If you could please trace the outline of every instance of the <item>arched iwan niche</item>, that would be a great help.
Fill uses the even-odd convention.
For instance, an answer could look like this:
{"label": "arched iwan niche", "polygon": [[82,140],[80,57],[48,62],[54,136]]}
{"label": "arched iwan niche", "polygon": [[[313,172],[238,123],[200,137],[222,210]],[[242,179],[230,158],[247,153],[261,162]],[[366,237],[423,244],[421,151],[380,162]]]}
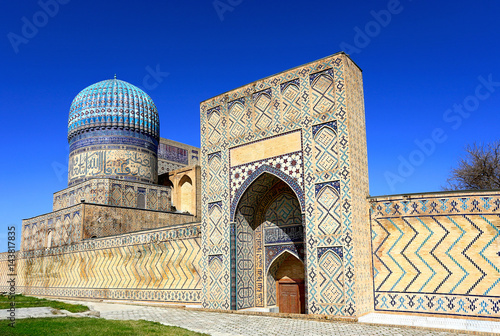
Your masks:
{"label": "arched iwan niche", "polygon": [[[286,251],[302,263],[304,254],[304,240],[303,218],[299,201],[296,195],[285,182],[273,174],[263,173],[248,187],[241,197],[235,212],[236,272],[236,305],[237,309],[272,306],[276,305],[275,294],[265,292],[267,287],[276,285],[274,279],[271,284],[266,279],[269,267],[277,257]],[[286,264],[294,260],[288,260]]]}

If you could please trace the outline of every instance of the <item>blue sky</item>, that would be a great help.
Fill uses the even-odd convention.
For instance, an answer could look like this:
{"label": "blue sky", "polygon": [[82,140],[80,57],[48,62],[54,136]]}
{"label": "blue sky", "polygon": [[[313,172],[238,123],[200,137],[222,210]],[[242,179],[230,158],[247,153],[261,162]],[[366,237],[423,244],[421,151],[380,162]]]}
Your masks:
{"label": "blue sky", "polygon": [[0,181],[0,251],[6,250],[7,226],[17,226],[19,239],[21,220],[52,211],[52,193],[67,187],[67,118],[72,99],[86,86],[114,76],[143,88],[153,99],[159,110],[162,137],[199,146],[199,102],[256,80],[343,50],[363,69],[370,187],[370,195],[437,191],[444,185],[451,167],[457,162],[465,145],[474,142],[490,142],[498,139],[500,96],[500,3],[493,1],[314,1],[264,1],[256,0],[160,1],[25,0],[2,2],[0,14],[0,111],[2,119]]}

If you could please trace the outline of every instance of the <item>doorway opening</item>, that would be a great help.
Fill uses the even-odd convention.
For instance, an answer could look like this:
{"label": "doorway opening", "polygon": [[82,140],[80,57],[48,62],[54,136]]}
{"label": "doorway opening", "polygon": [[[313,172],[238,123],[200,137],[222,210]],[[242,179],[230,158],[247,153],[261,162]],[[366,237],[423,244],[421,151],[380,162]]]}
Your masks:
{"label": "doorway opening", "polygon": [[[274,260],[269,269],[267,278],[268,294],[268,304],[275,303],[278,307],[280,313],[286,313],[301,314],[305,313],[305,290],[304,281],[305,275],[303,262],[289,252],[285,252]],[[276,296],[271,295],[274,288]]]}

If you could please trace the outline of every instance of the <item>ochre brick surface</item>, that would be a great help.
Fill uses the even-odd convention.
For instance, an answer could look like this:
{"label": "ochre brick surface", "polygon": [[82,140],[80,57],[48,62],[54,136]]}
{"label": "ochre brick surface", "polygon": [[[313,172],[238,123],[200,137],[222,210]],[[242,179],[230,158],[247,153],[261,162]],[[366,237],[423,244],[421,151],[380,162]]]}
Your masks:
{"label": "ochre brick surface", "polygon": [[[201,257],[199,223],[110,237],[83,241],[74,245],[26,252],[18,252],[17,259],[16,291],[29,295],[39,295],[56,297],[131,300],[195,303],[200,303],[201,280],[199,263]],[[0,257],[0,269],[2,273],[0,291],[7,291],[6,273],[7,256],[3,253]]]}

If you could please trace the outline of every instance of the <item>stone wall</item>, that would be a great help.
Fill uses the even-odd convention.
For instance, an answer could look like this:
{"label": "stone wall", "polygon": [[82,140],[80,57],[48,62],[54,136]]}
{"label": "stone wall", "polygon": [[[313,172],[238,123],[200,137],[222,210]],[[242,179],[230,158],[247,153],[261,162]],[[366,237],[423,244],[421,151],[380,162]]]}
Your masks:
{"label": "stone wall", "polygon": [[110,236],[148,229],[158,228],[187,223],[196,222],[196,217],[192,215],[141,209],[128,208],[98,204],[82,203],[76,205],[22,221],[22,240],[21,247],[22,251],[45,249],[53,247],[74,245],[82,239]]}
{"label": "stone wall", "polygon": [[158,147],[158,173],[159,175],[181,168],[188,166],[197,165],[199,164],[200,150],[199,148],[164,138],[160,138],[160,143]]}
{"label": "stone wall", "polygon": [[500,191],[492,192],[477,192],[433,193],[414,195],[371,198],[371,218],[373,263],[374,307],[376,311],[491,318],[500,319]]}
{"label": "stone wall", "polygon": [[201,220],[201,166],[190,166],[171,171],[168,175],[172,185],[172,204],[176,207],[177,211],[186,212],[194,215]]}
{"label": "stone wall", "polygon": [[82,239],[102,237],[144,230],[164,227],[187,223],[191,223],[196,221],[195,216],[188,214],[172,213],[168,213],[156,211],[135,209],[89,204],[84,204]]}
{"label": "stone wall", "polygon": [[99,178],[101,179],[92,179],[79,184],[54,193],[53,200],[53,212],[79,203],[83,200],[88,203],[104,204],[127,207],[148,209],[162,211],[171,211],[171,188],[154,184],[127,182],[115,179]]}
{"label": "stone wall", "polygon": [[[20,252],[18,258],[17,291],[25,294],[66,298],[80,298],[147,301],[185,303],[199,303],[201,290],[200,267],[200,223],[195,223],[104,238],[85,240],[77,244],[44,250]],[[0,270],[4,270],[6,261],[0,256]],[[1,277],[0,291],[4,283]]]}
{"label": "stone wall", "polygon": [[84,204],[78,204],[60,210],[28,219],[22,220],[22,226],[21,249],[23,251],[43,249],[47,248],[74,244],[80,241],[82,237],[82,217]]}

